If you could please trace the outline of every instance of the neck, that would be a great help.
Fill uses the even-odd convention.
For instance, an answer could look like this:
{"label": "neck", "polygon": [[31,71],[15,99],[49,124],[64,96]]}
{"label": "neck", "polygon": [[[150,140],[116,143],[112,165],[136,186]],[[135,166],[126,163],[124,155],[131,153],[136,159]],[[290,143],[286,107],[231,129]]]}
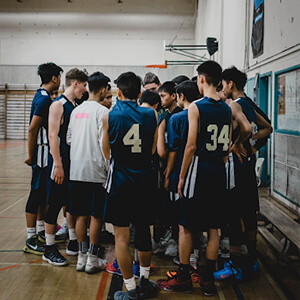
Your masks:
{"label": "neck", "polygon": [[185,101],[184,104],[184,109],[188,109],[191,103],[187,101]]}
{"label": "neck", "polygon": [[220,98],[217,93],[216,89],[217,88],[212,85],[206,85],[203,89],[204,95],[205,97],[212,98],[216,100],[220,100]]}
{"label": "neck", "polygon": [[172,112],[177,106],[177,102],[175,100],[170,107],[169,106],[168,110],[171,114]]}
{"label": "neck", "polygon": [[67,88],[63,94],[71,103],[72,101],[73,106],[75,104],[75,100],[74,100],[75,98],[73,93],[71,89],[69,88]]}
{"label": "neck", "polygon": [[232,99],[235,100],[241,97],[245,97],[245,95],[243,91],[235,90],[232,92]]}
{"label": "neck", "polygon": [[55,89],[51,84],[42,84],[41,88],[45,89],[48,93],[52,93]]}
{"label": "neck", "polygon": [[91,94],[90,92],[89,97],[87,101],[95,101],[99,103],[100,103],[100,95],[98,94],[99,95],[92,93]]}

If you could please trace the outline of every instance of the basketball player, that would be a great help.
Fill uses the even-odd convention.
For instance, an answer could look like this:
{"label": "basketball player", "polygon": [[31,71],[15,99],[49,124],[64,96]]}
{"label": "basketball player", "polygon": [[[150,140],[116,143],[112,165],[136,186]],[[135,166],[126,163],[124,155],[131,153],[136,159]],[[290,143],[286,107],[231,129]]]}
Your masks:
{"label": "basketball player", "polygon": [[[62,69],[54,63],[47,63],[39,65],[37,72],[41,79],[41,86],[37,91],[32,102],[30,118],[30,123],[28,133],[28,157],[25,161],[26,164],[32,167],[31,191],[26,206],[27,238],[26,243],[23,249],[24,252],[42,255],[44,251],[44,247],[38,240],[36,233],[37,214],[40,207],[45,207],[47,196],[46,190],[48,157],[48,119],[49,107],[52,101],[51,96],[52,92],[58,89],[60,85],[61,75]],[[38,226],[40,227],[39,232],[43,231],[44,227],[44,220],[38,220]]]}

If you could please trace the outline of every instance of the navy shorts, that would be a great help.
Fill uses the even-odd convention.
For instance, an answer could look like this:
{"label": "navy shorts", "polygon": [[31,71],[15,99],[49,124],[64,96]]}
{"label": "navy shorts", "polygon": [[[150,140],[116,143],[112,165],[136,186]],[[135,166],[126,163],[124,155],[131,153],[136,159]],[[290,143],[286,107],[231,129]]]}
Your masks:
{"label": "navy shorts", "polygon": [[103,212],[105,200],[105,190],[102,183],[96,183],[76,181],[70,181],[66,210],[68,212],[72,215],[87,216],[91,215],[97,218],[103,218]]}

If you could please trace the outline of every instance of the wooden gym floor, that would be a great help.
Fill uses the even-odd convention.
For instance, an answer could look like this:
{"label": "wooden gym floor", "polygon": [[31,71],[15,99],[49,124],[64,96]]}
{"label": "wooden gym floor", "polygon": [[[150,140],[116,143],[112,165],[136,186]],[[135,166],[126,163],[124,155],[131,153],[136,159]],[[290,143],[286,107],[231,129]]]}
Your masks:
{"label": "wooden gym floor", "polygon": [[[111,275],[105,271],[92,275],[76,272],[76,257],[68,256],[69,265],[65,267],[56,267],[42,261],[41,256],[23,253],[22,249],[26,238],[26,223],[24,211],[30,187],[31,169],[23,163],[27,155],[27,141],[8,141],[0,140],[0,263],[0,299],[52,299],[75,299],[112,299],[112,290],[122,286],[122,281],[120,277]],[[258,300],[262,299],[275,300],[289,299],[288,295],[282,290],[264,265],[260,261],[261,271],[260,275],[251,282],[240,284],[233,282],[227,282],[217,283],[218,294],[210,299],[230,300],[253,299]],[[176,271],[177,267],[171,260],[164,257],[154,256],[152,262],[156,266],[157,272],[150,278],[155,281],[160,278],[164,278],[166,271],[172,269]],[[188,294],[160,291],[156,299],[206,299],[199,286],[194,284],[194,293]],[[115,258],[113,245],[106,248],[108,262]],[[266,245],[259,236],[259,247],[265,249]],[[62,244],[60,248],[65,256],[66,244]],[[62,217],[60,216],[58,222],[62,224]]]}

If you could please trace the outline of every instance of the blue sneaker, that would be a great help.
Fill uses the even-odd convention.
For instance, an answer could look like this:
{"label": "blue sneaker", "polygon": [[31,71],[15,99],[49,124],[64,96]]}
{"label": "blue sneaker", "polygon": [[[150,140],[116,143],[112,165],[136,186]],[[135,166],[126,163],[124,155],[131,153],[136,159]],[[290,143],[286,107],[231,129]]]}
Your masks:
{"label": "blue sneaker", "polygon": [[139,261],[134,261],[133,264],[133,274],[135,278],[139,278],[140,276],[140,268]]}
{"label": "blue sneaker", "polygon": [[253,269],[252,267],[253,272],[258,273],[259,273],[259,269],[260,271],[259,266],[259,265],[257,261],[253,261]]}
{"label": "blue sneaker", "polygon": [[106,271],[112,274],[116,274],[117,275],[122,276],[122,274],[118,264],[117,259],[116,259],[111,263],[107,263],[106,267]]}
{"label": "blue sneaker", "polygon": [[229,262],[224,264],[224,268],[218,271],[214,272],[214,278],[217,280],[224,280],[229,278],[233,276],[238,280],[241,280],[242,278],[242,273],[240,268],[236,269],[230,260]]}

